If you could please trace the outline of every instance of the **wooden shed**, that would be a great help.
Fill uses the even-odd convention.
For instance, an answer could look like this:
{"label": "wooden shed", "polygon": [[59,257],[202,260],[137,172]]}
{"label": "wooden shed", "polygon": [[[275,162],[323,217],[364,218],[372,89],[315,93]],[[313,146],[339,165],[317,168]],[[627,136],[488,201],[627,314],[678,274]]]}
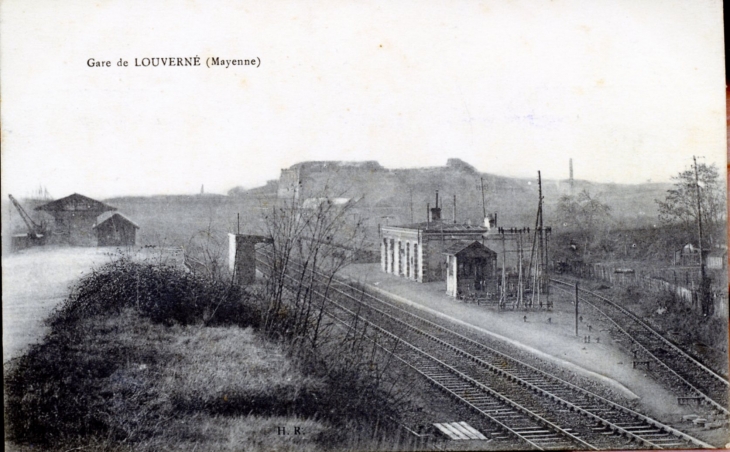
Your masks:
{"label": "wooden shed", "polygon": [[97,235],[97,246],[134,246],[136,243],[136,231],[140,227],[123,214],[116,212],[106,212],[98,216],[96,223],[93,227]]}
{"label": "wooden shed", "polygon": [[449,296],[458,297],[470,294],[474,295],[485,294],[490,291],[495,292],[497,284],[496,278],[497,268],[497,253],[491,250],[478,241],[467,241],[452,244],[444,253],[447,258],[447,274],[446,281],[447,285],[446,292]]}
{"label": "wooden shed", "polygon": [[116,208],[79,194],[75,193],[69,196],[44,204],[35,208],[36,211],[44,212],[53,217],[53,221],[51,224],[52,242],[59,243],[65,243],[78,246],[95,246],[94,227],[100,214],[111,211],[116,211]]}

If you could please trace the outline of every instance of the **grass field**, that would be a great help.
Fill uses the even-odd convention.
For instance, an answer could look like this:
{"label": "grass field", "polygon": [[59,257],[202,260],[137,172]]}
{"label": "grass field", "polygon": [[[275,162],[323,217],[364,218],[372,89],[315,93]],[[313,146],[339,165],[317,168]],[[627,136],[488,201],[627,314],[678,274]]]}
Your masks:
{"label": "grass field", "polygon": [[[26,373],[22,384],[26,398],[39,399],[35,405],[39,412],[28,414],[41,423],[44,414],[55,410],[41,399],[56,398],[62,402],[62,409],[75,416],[53,423],[45,422],[43,435],[52,436],[58,443],[46,446],[51,450],[95,444],[98,449],[164,450],[168,449],[187,450],[268,450],[276,444],[276,450],[313,450],[318,448],[319,434],[328,428],[323,423],[298,417],[294,408],[302,395],[317,389],[322,383],[301,374],[278,347],[261,340],[252,330],[235,327],[202,328],[198,326],[165,327],[127,310],[118,316],[90,319],[78,325],[85,333],[80,341],[73,341],[73,353],[63,353],[59,341],[32,355],[49,375]],[[299,428],[301,435],[278,435],[277,427]],[[66,380],[62,387],[52,384],[57,379]],[[46,381],[46,387],[35,384],[42,380]]]}
{"label": "grass field", "polygon": [[[24,333],[36,343],[17,348],[12,358],[4,363],[6,450],[66,450],[80,448],[95,450],[306,450],[369,448],[368,420],[387,406],[365,378],[358,378],[339,367],[336,352],[324,367],[313,351],[303,356],[292,354],[285,342],[272,341],[258,329],[257,300],[224,283],[160,264],[120,258],[98,250],[68,248],[24,251],[9,258],[11,264],[4,267],[14,285],[3,288],[15,300],[39,299],[42,309],[36,309],[32,328]],[[35,273],[34,287],[20,283],[40,267],[49,279]],[[382,441],[387,433],[381,431],[375,440]],[[63,265],[68,260],[76,262],[74,266]]]}

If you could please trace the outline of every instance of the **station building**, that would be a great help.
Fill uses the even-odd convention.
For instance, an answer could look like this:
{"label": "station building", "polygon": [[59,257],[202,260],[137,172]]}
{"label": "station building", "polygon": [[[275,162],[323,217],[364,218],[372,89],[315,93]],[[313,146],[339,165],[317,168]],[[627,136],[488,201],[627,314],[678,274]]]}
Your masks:
{"label": "station building", "polygon": [[551,229],[510,228],[496,227],[496,214],[485,221],[484,225],[476,225],[443,221],[437,195],[437,207],[429,210],[429,221],[413,224],[380,226],[381,268],[384,272],[422,283],[445,281],[447,294],[453,297],[474,296],[478,298],[516,297],[532,286],[531,280],[535,273],[544,271],[544,262],[547,258],[546,251],[539,251],[538,241],[543,237],[545,247]]}
{"label": "station building", "polygon": [[454,246],[466,241],[470,243],[474,241],[481,241],[484,234],[488,233],[489,228],[485,226],[446,222],[441,219],[441,209],[438,205],[438,196],[436,207],[431,209],[428,221],[414,224],[380,226],[381,269],[385,272],[420,282],[445,281],[447,273],[447,263],[444,253]]}

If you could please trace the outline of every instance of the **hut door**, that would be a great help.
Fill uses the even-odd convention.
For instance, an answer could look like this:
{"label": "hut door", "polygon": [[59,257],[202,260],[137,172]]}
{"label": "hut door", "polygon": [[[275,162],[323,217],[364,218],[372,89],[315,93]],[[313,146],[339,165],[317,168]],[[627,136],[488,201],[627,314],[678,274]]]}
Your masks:
{"label": "hut door", "polygon": [[474,289],[478,291],[484,290],[483,286],[483,282],[485,278],[485,266],[486,262],[482,259],[474,260],[473,272],[474,270]]}

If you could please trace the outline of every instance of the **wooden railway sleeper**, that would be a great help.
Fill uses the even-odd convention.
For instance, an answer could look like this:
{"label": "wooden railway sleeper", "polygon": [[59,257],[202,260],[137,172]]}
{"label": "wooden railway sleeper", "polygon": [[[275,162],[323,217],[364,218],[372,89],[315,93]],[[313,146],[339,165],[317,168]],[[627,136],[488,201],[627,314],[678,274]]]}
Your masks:
{"label": "wooden railway sleeper", "polygon": [[[697,440],[692,439],[694,438],[689,438],[696,444],[698,444]],[[439,340],[438,341],[439,343],[443,343],[443,341]],[[399,323],[403,323],[402,321],[398,320]],[[444,328],[440,327],[438,327],[442,329]],[[389,333],[385,332],[387,333],[385,334],[391,334]],[[583,392],[586,392],[584,389]],[[627,409],[624,408],[626,411]],[[686,435],[683,436],[686,437]],[[702,444],[703,446],[705,445],[703,444]],[[530,367],[532,366],[527,366]],[[575,385],[570,385],[573,386]],[[400,309],[399,307],[398,309]],[[378,329],[380,329],[379,327]],[[397,337],[396,339],[398,339]],[[448,345],[447,343],[446,345]],[[613,405],[615,405],[614,403]],[[622,408],[624,407],[620,407]]]}

